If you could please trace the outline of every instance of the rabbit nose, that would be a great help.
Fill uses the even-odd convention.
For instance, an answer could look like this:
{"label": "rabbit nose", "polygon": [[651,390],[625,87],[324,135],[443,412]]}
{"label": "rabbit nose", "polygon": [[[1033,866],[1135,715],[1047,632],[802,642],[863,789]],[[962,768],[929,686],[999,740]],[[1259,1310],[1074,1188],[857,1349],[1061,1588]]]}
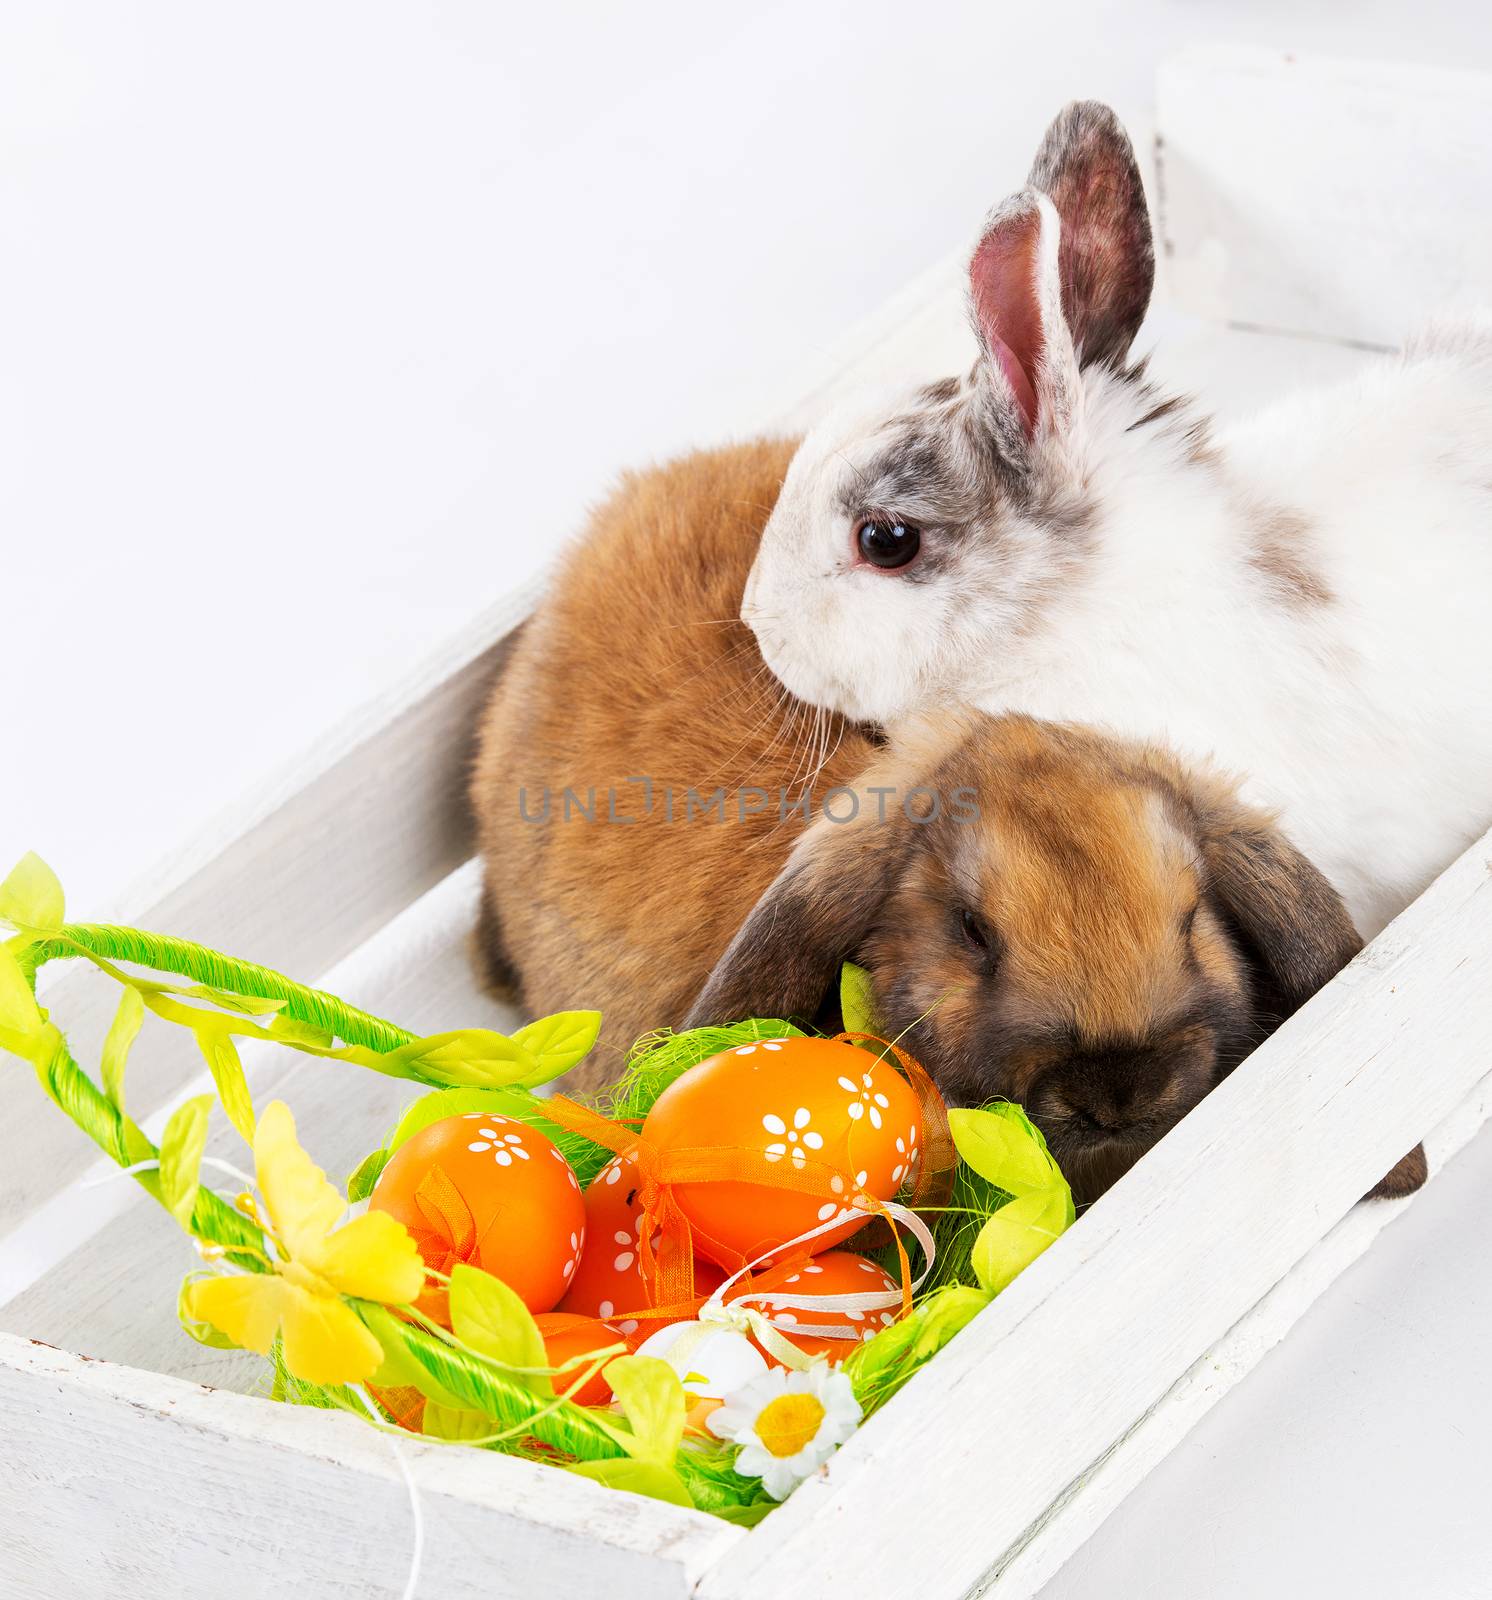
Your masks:
{"label": "rabbit nose", "polygon": [[1113,1135],[1154,1116],[1170,1087],[1173,1074],[1171,1065],[1154,1050],[1120,1047],[1085,1052],[1047,1071],[1032,1089],[1033,1114],[1085,1124],[1094,1132]]}

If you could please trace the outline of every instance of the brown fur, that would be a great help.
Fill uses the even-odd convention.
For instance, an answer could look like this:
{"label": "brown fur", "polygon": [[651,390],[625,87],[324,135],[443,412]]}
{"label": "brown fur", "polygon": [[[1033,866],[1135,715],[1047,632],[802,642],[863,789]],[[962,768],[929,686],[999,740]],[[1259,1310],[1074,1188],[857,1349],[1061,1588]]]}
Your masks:
{"label": "brown fur", "polygon": [[[774,876],[804,823],[781,817],[775,790],[800,791],[818,753],[833,751],[815,785],[819,793],[861,769],[872,750],[865,735],[788,698],[762,664],[753,637],[738,618],[742,589],[794,447],[793,441],[764,441],[696,455],[626,479],[556,574],[549,597],[524,631],[483,716],[470,794],[487,871],[480,941],[492,974],[534,1014],[585,1004],[604,1011],[603,1041],[579,1074],[582,1089],[610,1082],[635,1036],[679,1021],[743,917]],[[686,815],[686,791],[747,786],[774,792],[767,810],[743,820]],[[562,820],[561,793],[597,789],[597,821]],[[531,824],[520,817],[520,789],[535,816],[546,788],[551,794],[551,821]],[[655,780],[652,810],[645,807],[639,775]],[[616,821],[605,820],[608,789],[616,791]],[[664,786],[673,790],[674,822],[665,818]]]}
{"label": "brown fur", "polygon": [[1278,508],[1259,512],[1257,519],[1254,548],[1249,555],[1249,562],[1279,598],[1298,608],[1307,609],[1332,603],[1336,596],[1324,579],[1312,566],[1309,559],[1311,528],[1305,518],[1293,511]]}

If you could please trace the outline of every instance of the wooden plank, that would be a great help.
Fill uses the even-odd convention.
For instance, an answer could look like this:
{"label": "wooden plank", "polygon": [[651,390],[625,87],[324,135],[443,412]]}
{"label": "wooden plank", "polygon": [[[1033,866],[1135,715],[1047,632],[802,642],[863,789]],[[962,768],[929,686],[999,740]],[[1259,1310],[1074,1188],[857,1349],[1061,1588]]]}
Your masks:
{"label": "wooden plank", "polygon": [[1484,304],[1492,249],[1492,213],[1471,199],[1492,192],[1492,148],[1485,135],[1492,112],[1492,74],[1393,63],[1355,62],[1221,46],[1187,49],[1162,63],[1157,78],[1162,240],[1167,292],[1178,305],[1216,319],[1272,330],[1397,346],[1426,314],[1446,307]]}
{"label": "wooden plank", "polygon": [[[700,1600],[815,1600],[827,1591],[961,1595],[977,1589],[1018,1555],[1031,1529],[1119,1444],[1173,1386],[1301,1260],[1412,1142],[1454,1113],[1485,1075],[1492,1014],[1492,838],[1491,834],[1468,851],[1342,974],[1276,1034],[1099,1202],[770,1520],[770,1538],[744,1540],[701,1583]],[[939,1494],[916,1493],[914,1485],[935,1464]],[[888,1538],[915,1507],[916,1539]]]}
{"label": "wooden plank", "polygon": [[10,1600],[105,1600],[148,1595],[154,1600],[260,1600],[267,1595],[315,1595],[320,1600],[374,1600],[403,1594],[414,1541],[413,1513],[395,1449],[413,1473],[425,1532],[419,1594],[450,1600],[529,1600],[548,1594],[604,1595],[609,1600],[683,1600],[708,1564],[740,1538],[740,1530],[700,1513],[621,1493],[559,1471],[485,1451],[396,1443],[352,1417],[274,1404],[76,1357],[30,1341],[0,1335],[0,1529],[0,1591]]}

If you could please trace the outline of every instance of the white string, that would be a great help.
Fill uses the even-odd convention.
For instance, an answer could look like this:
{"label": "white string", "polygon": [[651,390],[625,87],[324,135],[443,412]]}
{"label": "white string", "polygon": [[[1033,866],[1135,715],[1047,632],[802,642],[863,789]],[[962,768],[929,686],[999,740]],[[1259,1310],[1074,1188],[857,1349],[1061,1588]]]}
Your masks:
{"label": "white string", "polygon": [[[676,1369],[692,1355],[708,1328],[731,1328],[738,1333],[753,1333],[784,1366],[809,1366],[810,1361],[757,1306],[779,1309],[826,1310],[843,1314],[849,1310],[880,1310],[901,1304],[901,1289],[848,1291],[841,1294],[785,1294],[775,1289],[743,1294],[727,1304],[725,1294],[735,1282],[787,1251],[843,1228],[852,1211],[844,1211],[761,1255],[728,1277],[698,1310],[695,1333],[683,1333],[662,1357]],[[876,1210],[902,1224],[922,1248],[926,1263],[911,1283],[912,1292],[924,1285],[939,1249],[930,1229],[915,1211],[890,1199]],[[846,1322],[834,1323],[793,1323],[791,1332],[833,1339],[860,1339],[865,1331]]]}
{"label": "white string", "polygon": [[[132,1176],[141,1172],[158,1169],[160,1160],[153,1158],[122,1167],[115,1167],[82,1182],[81,1187],[85,1189],[97,1188],[123,1177]],[[201,1165],[223,1172],[246,1188],[253,1189],[255,1180],[228,1162],[209,1156],[202,1156]]]}
{"label": "white string", "polygon": [[[731,1275],[711,1296],[711,1300],[722,1300],[725,1293],[733,1284],[759,1267],[795,1248],[827,1233],[840,1229],[857,1214],[855,1209],[842,1208],[839,1213],[781,1245],[775,1246]],[[917,1240],[925,1255],[924,1270],[910,1283],[913,1291],[920,1287],[930,1272],[936,1256],[936,1244],[930,1229],[915,1212],[895,1201],[887,1201],[876,1208],[876,1214],[883,1213],[902,1223]],[[808,1303],[841,1298],[828,1296],[781,1296],[779,1291],[765,1291],[760,1294],[745,1294],[742,1299],[774,1304]],[[901,1298],[899,1289],[889,1299],[881,1298],[880,1305],[890,1305]]]}
{"label": "white string", "polygon": [[424,1521],[419,1492],[409,1461],[398,1439],[384,1430],[385,1418],[376,1408],[362,1386],[350,1385],[351,1389],[358,1397],[392,1449],[407,1489],[413,1521],[413,1546],[409,1571],[401,1600],[414,1600],[422,1568],[425,1537]]}

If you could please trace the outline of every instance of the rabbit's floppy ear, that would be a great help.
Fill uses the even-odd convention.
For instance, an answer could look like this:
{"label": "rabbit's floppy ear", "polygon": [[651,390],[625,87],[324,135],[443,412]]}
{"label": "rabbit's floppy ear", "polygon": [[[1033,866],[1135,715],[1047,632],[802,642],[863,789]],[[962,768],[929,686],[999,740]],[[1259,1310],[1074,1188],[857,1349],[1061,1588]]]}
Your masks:
{"label": "rabbit's floppy ear", "polygon": [[1147,311],[1154,275],[1153,241],[1141,178],[1130,140],[1112,110],[1096,102],[1074,102],[1047,129],[1026,188],[993,212],[970,262],[970,316],[986,356],[985,369],[997,407],[1029,441],[1042,424],[1060,430],[1070,417],[1077,372],[1092,364],[1120,365]]}
{"label": "rabbit's floppy ear", "polygon": [[[685,1021],[690,1027],[733,1022],[751,1016],[812,1019],[844,961],[854,955],[901,876],[900,868],[929,820],[935,820],[943,797],[937,785],[946,774],[945,762],[984,720],[961,707],[909,718],[897,726],[890,746],[848,787],[829,791],[822,799],[823,815],[809,827],[715,966]],[[843,799],[853,794],[853,811]]]}
{"label": "rabbit's floppy ear", "polygon": [[[1281,1019],[1289,1016],[1348,963],[1363,946],[1341,900],[1321,873],[1282,835],[1265,814],[1234,803],[1215,810],[1202,842],[1212,892],[1245,940],[1262,971],[1265,992],[1258,998]],[[1398,1198],[1418,1190],[1427,1179],[1427,1164],[1423,1145],[1416,1145],[1369,1193],[1368,1198]]]}
{"label": "rabbit's floppy ear", "polygon": [[873,813],[842,824],[823,816],[804,834],[774,881],[768,887],[716,965],[686,1019],[685,1027],[730,1023],[751,1016],[812,1020],[844,961],[850,958],[866,935],[897,878],[911,827],[899,803],[884,807],[884,821]]}
{"label": "rabbit's floppy ear", "polygon": [[1214,807],[1204,820],[1202,843],[1208,887],[1221,909],[1240,933],[1261,972],[1261,1002],[1283,1019],[1292,1013],[1348,963],[1363,946],[1339,895],[1305,856],[1286,839],[1267,814],[1235,802]]}

